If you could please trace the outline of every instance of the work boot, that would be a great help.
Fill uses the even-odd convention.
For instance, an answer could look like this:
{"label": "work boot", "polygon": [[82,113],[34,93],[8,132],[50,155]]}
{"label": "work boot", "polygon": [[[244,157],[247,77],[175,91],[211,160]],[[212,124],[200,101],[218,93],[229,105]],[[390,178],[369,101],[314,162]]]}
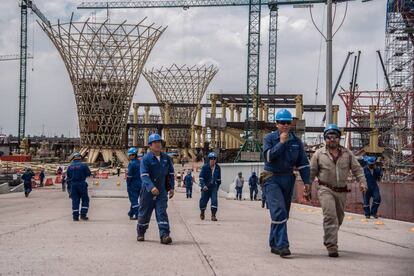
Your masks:
{"label": "work boot", "polygon": [[272,248],[271,249],[271,253],[278,255],[280,255],[280,251],[278,249]]}
{"label": "work boot", "polygon": [[217,219],[215,215],[212,215],[211,217],[211,221],[217,221]]}
{"label": "work boot", "polygon": [[164,235],[166,236],[162,236],[160,240],[161,244],[165,244],[165,245],[173,243],[172,242],[172,240],[170,236],[168,235]]}
{"label": "work boot", "polygon": [[376,219],[378,219],[378,215],[376,214],[372,216]]}
{"label": "work boot", "polygon": [[73,221],[79,221],[79,218],[77,217],[73,217]]}
{"label": "work boot", "polygon": [[130,218],[129,216],[130,220],[137,220],[138,218],[134,216],[130,216]]}
{"label": "work boot", "polygon": [[290,248],[282,248],[280,251],[280,255],[279,253],[280,257],[281,257],[283,258],[288,256],[292,254],[291,253],[289,249]]}
{"label": "work boot", "polygon": [[145,241],[145,237],[144,234],[138,234],[137,239],[138,242],[142,242]]}
{"label": "work boot", "polygon": [[86,221],[90,219],[85,215],[81,215],[80,219],[81,217],[81,219]]}
{"label": "work boot", "polygon": [[339,257],[338,250],[335,248],[328,248],[328,256],[330,257],[335,257],[333,258],[338,257]]}
{"label": "work boot", "polygon": [[370,219],[370,216],[368,215],[364,217],[366,217],[366,219]]}
{"label": "work boot", "polygon": [[204,220],[205,218],[205,210],[201,210],[200,217],[201,220]]}
{"label": "work boot", "polygon": [[25,197],[27,198],[29,194],[26,192],[25,193]]}
{"label": "work boot", "polygon": [[262,203],[261,207],[264,208],[265,208],[265,201],[262,201]]}

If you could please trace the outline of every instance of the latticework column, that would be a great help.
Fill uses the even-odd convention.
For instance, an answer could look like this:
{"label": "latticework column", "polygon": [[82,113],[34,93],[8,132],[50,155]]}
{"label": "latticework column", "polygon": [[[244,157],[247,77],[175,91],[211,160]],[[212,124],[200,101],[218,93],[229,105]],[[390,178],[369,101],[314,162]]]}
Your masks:
{"label": "latticework column", "polygon": [[130,108],[135,89],[144,65],[153,47],[166,27],[154,27],[153,24],[146,25],[143,20],[137,24],[126,24],[126,21],[120,24],[113,24],[106,21],[102,23],[87,22],[78,22],[60,23],[50,26],[42,24],[42,28],[47,34],[61,55],[70,77],[74,91],[78,114],[82,149],[81,153],[88,157],[88,162],[105,161],[113,161],[116,156],[121,162],[128,162],[124,151],[126,146],[127,136],[126,127]]}
{"label": "latticework column", "polygon": [[[195,105],[194,107],[184,107],[170,106],[168,124],[194,124],[197,111],[197,105],[200,104],[202,98],[205,93],[208,86],[212,79],[219,70],[213,66],[189,67],[185,66],[179,67],[174,63],[170,68],[164,68],[148,70],[144,70],[143,74],[149,83],[154,92],[158,102],[164,104],[177,104],[182,103]],[[181,148],[190,146],[191,138],[191,129],[176,129],[169,129],[167,138],[170,147],[177,147]],[[161,112],[165,113],[164,107],[161,107]],[[163,123],[166,123],[165,118]]]}

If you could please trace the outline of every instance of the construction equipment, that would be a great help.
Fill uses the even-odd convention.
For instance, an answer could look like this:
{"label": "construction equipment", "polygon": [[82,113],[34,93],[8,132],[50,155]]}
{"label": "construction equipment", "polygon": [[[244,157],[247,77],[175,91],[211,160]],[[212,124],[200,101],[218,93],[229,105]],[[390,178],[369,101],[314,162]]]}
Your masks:
{"label": "construction equipment", "polygon": [[[20,55],[18,54],[10,54],[8,55],[0,55],[0,61],[7,61],[20,60]],[[33,55],[29,53],[27,55],[27,59],[33,59]]]}
{"label": "construction equipment", "polygon": [[28,8],[32,10],[44,23],[50,25],[49,21],[46,17],[37,7],[31,0],[21,0],[20,4],[21,12],[21,18],[20,41],[20,68],[19,91],[19,111],[18,134],[18,138],[19,144],[21,139],[25,137],[25,129],[26,107],[26,87],[27,65],[27,61],[28,57],[27,50],[27,12]]}
{"label": "construction equipment", "polygon": [[[260,32],[261,6],[266,5],[270,8],[269,33],[268,87],[268,94],[272,95],[276,93],[276,74],[277,42],[277,28],[278,6],[285,5],[296,5],[301,6],[328,2],[323,0],[282,0],[278,1],[274,0],[174,0],[170,1],[118,1],[82,2],[77,9],[113,9],[136,8],[183,8],[185,11],[191,7],[224,7],[245,6],[249,7],[248,55],[247,76],[246,111],[245,135],[246,144],[240,150],[250,152],[257,152],[261,147],[258,141],[257,117],[258,109],[259,79],[260,39]],[[349,1],[347,0],[331,1],[336,3]],[[268,116],[275,115],[271,111]]]}

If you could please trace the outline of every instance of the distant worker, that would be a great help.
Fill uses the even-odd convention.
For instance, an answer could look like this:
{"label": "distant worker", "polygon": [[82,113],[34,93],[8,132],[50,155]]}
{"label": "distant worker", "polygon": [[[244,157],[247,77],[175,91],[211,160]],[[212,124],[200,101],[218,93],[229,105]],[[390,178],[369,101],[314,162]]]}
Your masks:
{"label": "distant worker", "polygon": [[24,188],[25,197],[28,197],[29,195],[32,190],[32,179],[35,175],[31,168],[27,167],[25,170],[25,171],[21,177],[23,179],[24,183],[23,182]]}
{"label": "distant worker", "polygon": [[174,195],[174,167],[171,159],[166,153],[161,152],[162,146],[162,137],[158,134],[150,134],[148,141],[150,152],[145,154],[141,162],[141,169],[142,189],[140,199],[139,213],[137,231],[138,232],[137,241],[141,242],[145,240],[145,233],[148,229],[152,213],[155,208],[156,220],[158,224],[161,244],[171,244],[172,240],[170,236],[170,228],[167,210],[168,199],[171,199]]}
{"label": "distant worker", "polygon": [[66,182],[67,182],[66,178],[66,174],[65,171],[62,175],[62,181],[61,179],[62,185],[62,191],[65,192],[66,190]]}
{"label": "distant worker", "polygon": [[[367,188],[363,170],[353,153],[340,145],[341,132],[337,125],[331,123],[325,127],[324,132],[325,146],[319,149],[312,155],[310,167],[311,167],[311,180],[318,178],[317,192],[319,201],[321,205],[323,214],[324,242],[328,252],[328,257],[338,257],[338,232],[345,216],[344,212],[346,203],[347,192],[349,192],[347,185],[347,181],[350,170],[360,184],[361,191],[365,192]],[[309,197],[310,193],[310,185],[305,185],[304,197]]]}
{"label": "distant worker", "polygon": [[121,172],[121,168],[120,165],[117,165],[116,172],[117,172],[117,176],[119,177]]}
{"label": "distant worker", "polygon": [[256,172],[252,172],[252,174],[249,179],[249,180],[250,198],[252,202],[253,200],[255,201],[257,200],[258,188],[258,178],[256,174]]}
{"label": "distant worker", "polygon": [[278,111],[275,117],[277,125],[277,130],[265,136],[264,141],[264,151],[265,163],[264,172],[261,173],[261,181],[263,184],[263,192],[265,197],[267,208],[269,209],[271,220],[271,229],[269,239],[269,243],[272,253],[285,257],[291,255],[287,232],[287,221],[289,217],[293,190],[296,178],[293,171],[295,167],[299,170],[302,179],[305,185],[310,184],[309,175],[309,162],[302,142],[291,130],[292,115],[288,110],[284,109]]}
{"label": "distant worker", "polygon": [[42,168],[39,174],[40,185],[38,186],[43,187],[44,185],[45,173],[43,168]]}
{"label": "distant worker", "polygon": [[188,198],[192,198],[192,190],[194,181],[194,177],[192,175],[191,170],[188,170],[187,174],[184,179],[185,186],[186,188],[186,197]]}
{"label": "distant worker", "polygon": [[182,174],[179,172],[177,172],[176,178],[178,187],[182,187]]}
{"label": "distant worker", "polygon": [[130,209],[128,213],[130,220],[138,220],[139,201],[138,200],[141,189],[142,184],[140,174],[140,160],[138,160],[138,154],[137,156],[138,151],[135,147],[131,147],[128,151],[128,155],[129,161],[127,177],[126,179],[128,196],[130,203]]}
{"label": "distant worker", "polygon": [[236,200],[242,200],[242,195],[244,183],[244,179],[242,175],[242,172],[239,172],[234,181],[236,192]]}
{"label": "distant worker", "polygon": [[63,168],[60,166],[59,166],[56,172],[56,173],[58,176],[62,174],[63,172]]}
{"label": "distant worker", "polygon": [[208,162],[204,164],[199,175],[199,180],[201,188],[201,196],[199,204],[200,210],[200,219],[203,220],[205,219],[205,211],[208,203],[211,198],[211,221],[217,221],[216,215],[218,208],[218,191],[221,184],[221,169],[217,163],[217,156],[215,152],[210,152],[208,155]]}
{"label": "distant worker", "polygon": [[[367,219],[369,219],[372,215],[374,218],[378,218],[377,212],[381,202],[381,197],[379,187],[377,182],[381,181],[382,175],[382,169],[376,166],[376,157],[367,157],[366,160],[367,165],[364,168],[364,172],[366,179],[368,188],[364,195],[364,212]],[[370,201],[372,197],[372,206]]]}
{"label": "distant worker", "polygon": [[[70,183],[70,187],[71,191],[70,195],[72,200],[72,209],[73,221],[79,221],[79,212],[81,220],[88,220],[87,214],[89,207],[88,185],[85,179],[91,176],[91,172],[87,164],[81,162],[82,156],[78,151],[73,154],[73,160],[70,164],[67,169],[67,173],[68,183]],[[79,211],[80,203],[81,205],[80,213]]]}

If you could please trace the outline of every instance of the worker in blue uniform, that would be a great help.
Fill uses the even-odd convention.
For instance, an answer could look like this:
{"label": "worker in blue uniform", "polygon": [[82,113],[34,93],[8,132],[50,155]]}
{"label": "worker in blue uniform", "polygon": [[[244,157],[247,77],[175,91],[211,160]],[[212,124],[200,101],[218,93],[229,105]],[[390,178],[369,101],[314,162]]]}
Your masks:
{"label": "worker in blue uniform", "polygon": [[[87,214],[89,207],[88,185],[85,179],[91,176],[91,172],[87,164],[86,164],[81,161],[82,157],[78,151],[73,154],[73,160],[67,169],[67,180],[70,185],[70,194],[72,201],[72,212],[74,221],[79,221],[79,213],[82,220],[88,220]],[[79,211],[80,203],[81,205],[80,213]]]}
{"label": "worker in blue uniform", "polygon": [[277,124],[277,130],[267,135],[264,139],[264,146],[265,168],[261,175],[261,180],[263,183],[263,190],[271,218],[271,226],[269,239],[269,243],[272,253],[285,257],[291,255],[287,232],[287,222],[289,215],[293,190],[296,178],[293,171],[295,167],[299,170],[302,179],[305,185],[305,191],[310,191],[310,174],[309,161],[306,155],[302,141],[291,132],[291,123],[293,119],[291,114],[286,108],[278,111],[275,117]]}
{"label": "worker in blue uniform", "polygon": [[[364,208],[364,212],[367,219],[369,219],[372,215],[374,218],[378,218],[377,212],[381,202],[381,197],[379,187],[377,182],[381,181],[382,173],[382,169],[376,166],[376,158],[372,156],[365,158],[366,162],[366,166],[364,168],[364,172],[367,182],[368,189],[363,195]],[[370,202],[372,197],[372,206]]]}
{"label": "worker in blue uniform", "polygon": [[251,201],[255,200],[255,201],[257,200],[258,188],[258,178],[256,174],[256,172],[252,172],[252,174],[249,179],[250,197]]}
{"label": "worker in blue uniform", "polygon": [[24,173],[23,173],[21,177],[23,180],[24,189],[25,197],[28,197],[30,193],[32,190],[32,179],[35,175],[31,168],[26,168]]}
{"label": "worker in blue uniform", "polygon": [[131,147],[127,153],[130,161],[128,167],[128,171],[126,180],[127,184],[127,188],[128,196],[130,203],[130,209],[128,213],[130,220],[138,220],[138,214],[139,204],[138,200],[141,188],[140,165],[140,161],[138,158],[138,151],[135,147]]}
{"label": "worker in blue uniform", "polygon": [[170,236],[170,228],[167,211],[167,203],[174,195],[174,169],[172,160],[166,153],[161,152],[162,146],[162,137],[158,134],[150,134],[148,141],[150,152],[145,155],[141,162],[141,170],[142,187],[140,195],[140,201],[137,230],[137,241],[145,241],[145,233],[148,228],[153,210],[155,209],[156,219],[158,225],[160,237],[160,242],[163,244],[171,244],[172,240]]}
{"label": "worker in blue uniform", "polygon": [[208,155],[208,163],[204,164],[199,175],[199,180],[201,188],[201,196],[199,204],[200,210],[200,216],[201,220],[205,220],[205,211],[209,200],[211,199],[211,221],[217,221],[216,215],[218,208],[218,191],[221,184],[221,169],[217,162],[217,154],[211,151]]}
{"label": "worker in blue uniform", "polygon": [[188,198],[192,198],[192,190],[194,181],[194,177],[192,175],[191,170],[188,170],[187,174],[184,179],[185,186],[186,188],[186,197]]}

